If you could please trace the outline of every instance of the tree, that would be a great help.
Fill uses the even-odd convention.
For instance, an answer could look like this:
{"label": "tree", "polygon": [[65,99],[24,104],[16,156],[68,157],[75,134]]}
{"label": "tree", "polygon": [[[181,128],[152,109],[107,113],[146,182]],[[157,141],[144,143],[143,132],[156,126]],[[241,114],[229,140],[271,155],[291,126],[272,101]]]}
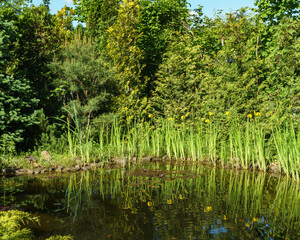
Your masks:
{"label": "tree", "polygon": [[215,116],[222,115],[227,111],[237,112],[243,115],[246,115],[254,111],[264,101],[258,97],[263,89],[263,74],[262,76],[263,63],[257,53],[260,46],[260,35],[259,30],[255,25],[254,19],[246,15],[242,11],[237,14],[228,14],[225,19],[216,18],[211,21],[205,21],[200,34],[188,33],[177,38],[173,37],[173,41],[170,45],[158,72],[157,86],[155,96],[153,100],[157,103],[156,108],[164,112],[164,115],[169,116],[173,113],[176,117],[183,115],[187,116],[193,113],[200,118],[204,118],[211,110]]}
{"label": "tree", "polygon": [[113,92],[112,88],[113,82],[109,68],[104,60],[100,57],[92,40],[84,35],[83,36],[78,33],[77,32],[71,42],[67,42],[60,53],[58,53],[51,65],[51,68],[55,75],[55,92],[65,107],[72,113],[73,113],[75,107],[81,122],[83,124],[88,128],[95,117],[106,112],[110,109],[111,96]]}
{"label": "tree", "polygon": [[12,75],[28,79],[35,97],[40,99],[39,108],[43,108],[48,116],[56,112],[57,106],[54,104],[55,100],[51,96],[51,91],[53,88],[50,69],[49,69],[48,64],[52,59],[54,54],[59,48],[61,43],[65,41],[60,34],[57,28],[55,28],[55,16],[51,15],[48,7],[41,5],[37,7],[33,6],[28,8],[23,9],[20,15],[15,14],[17,31],[20,36],[19,40],[15,44],[9,69],[9,74]]}
{"label": "tree", "polygon": [[152,92],[155,88],[156,73],[157,73],[159,66],[162,62],[163,55],[166,51],[171,32],[176,31],[185,31],[184,26],[187,26],[188,15],[187,2],[184,0],[176,1],[178,0],[139,0],[140,8],[140,19],[137,30],[141,34],[137,42],[137,45],[144,53],[140,63],[144,66],[141,73],[142,77],[148,79],[144,94],[145,96],[150,97]]}
{"label": "tree", "polygon": [[124,0],[118,11],[118,16],[116,22],[108,30],[108,41],[107,48],[108,54],[112,60],[116,70],[117,86],[119,90],[119,95],[117,107],[121,112],[128,109],[133,112],[134,112],[141,107],[141,102],[144,102],[142,93],[144,92],[145,85],[145,80],[141,78],[141,72],[144,66],[142,65],[141,60],[144,52],[137,46],[137,42],[141,35],[137,30],[140,19],[140,7],[137,0]]}
{"label": "tree", "polygon": [[297,18],[300,11],[300,2],[297,0],[255,0],[255,5],[258,7],[258,11],[260,18],[269,23],[272,25],[277,23],[282,19],[286,17],[289,18]]}
{"label": "tree", "polygon": [[83,22],[87,24],[87,27],[90,33],[93,37],[100,38],[99,40],[101,44],[105,44],[106,30],[113,24],[116,19],[117,14],[117,10],[119,6],[120,0],[112,0],[108,1],[104,0],[75,0],[74,3],[77,17],[76,18],[79,22]]}
{"label": "tree", "polygon": [[66,41],[71,37],[71,33],[74,29],[73,24],[72,26],[73,17],[75,14],[75,10],[65,5],[60,11],[59,10],[55,16],[56,17],[54,21],[55,23],[54,31],[57,32],[58,32],[59,36],[61,39]]}
{"label": "tree", "polygon": [[8,64],[11,60],[14,43],[18,41],[19,36],[13,23],[6,20],[3,15],[0,15],[0,152],[14,151],[15,144],[21,142],[23,139],[23,133],[28,126],[35,123],[34,108],[37,104],[38,100],[33,97],[29,82],[27,79],[21,78],[15,78],[9,75],[9,71],[7,69]]}

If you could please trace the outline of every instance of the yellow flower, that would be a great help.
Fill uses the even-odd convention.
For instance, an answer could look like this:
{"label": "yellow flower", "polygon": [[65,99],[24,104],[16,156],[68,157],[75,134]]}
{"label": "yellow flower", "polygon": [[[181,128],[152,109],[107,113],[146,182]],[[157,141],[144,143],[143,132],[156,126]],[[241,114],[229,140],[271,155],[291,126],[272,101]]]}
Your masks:
{"label": "yellow flower", "polygon": [[261,113],[259,112],[254,111],[254,115],[257,116],[261,116]]}
{"label": "yellow flower", "polygon": [[252,118],[252,114],[248,114],[247,116],[248,118]]}
{"label": "yellow flower", "polygon": [[246,223],[245,226],[248,227],[250,226],[249,223]]}
{"label": "yellow flower", "polygon": [[209,112],[209,116],[213,116],[214,115],[213,112]]}
{"label": "yellow flower", "polygon": [[228,220],[227,216],[225,214],[224,216],[224,220]]}
{"label": "yellow flower", "polygon": [[183,194],[179,194],[179,199],[181,199],[181,200],[185,198],[181,195]]}
{"label": "yellow flower", "polygon": [[230,115],[230,111],[226,111],[226,115]]}
{"label": "yellow flower", "polygon": [[207,119],[206,118],[205,123],[210,123],[210,121],[211,120]]}
{"label": "yellow flower", "polygon": [[151,118],[154,116],[151,114],[149,114],[148,117]]}
{"label": "yellow flower", "polygon": [[124,107],[125,110],[128,110],[128,107]]}
{"label": "yellow flower", "polygon": [[204,212],[208,212],[212,210],[212,207],[211,206],[207,206],[204,210]]}
{"label": "yellow flower", "polygon": [[257,222],[258,220],[258,218],[253,218],[253,222]]}
{"label": "yellow flower", "polygon": [[186,118],[183,114],[181,117],[182,120]]}
{"label": "yellow flower", "polygon": [[172,199],[168,199],[170,200],[167,200],[167,204],[172,204]]}
{"label": "yellow flower", "polygon": [[167,119],[169,120],[167,121],[173,121],[173,118],[171,117]]}
{"label": "yellow flower", "polygon": [[147,204],[149,207],[153,205],[153,203],[151,202],[147,202]]}

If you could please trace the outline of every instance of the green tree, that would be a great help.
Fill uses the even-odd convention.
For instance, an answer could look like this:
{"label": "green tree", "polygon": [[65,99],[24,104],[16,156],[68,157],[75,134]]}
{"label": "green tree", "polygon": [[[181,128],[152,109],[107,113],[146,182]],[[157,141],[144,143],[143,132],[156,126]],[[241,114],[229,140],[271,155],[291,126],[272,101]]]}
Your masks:
{"label": "green tree", "polygon": [[116,71],[117,87],[119,91],[119,96],[117,99],[117,107],[121,112],[128,109],[133,112],[140,108],[142,103],[144,104],[147,100],[143,98],[142,94],[146,84],[145,79],[141,79],[141,72],[144,66],[142,65],[141,60],[144,53],[137,45],[137,42],[142,34],[137,31],[140,18],[140,7],[137,0],[124,0],[118,11],[118,16],[115,24],[108,29],[108,42],[107,47],[108,53],[112,60]]}
{"label": "green tree", "polygon": [[280,117],[283,122],[292,116],[295,120],[299,121],[300,103],[300,54],[299,56],[300,48],[300,40],[299,36],[300,22],[291,18],[287,19],[283,19],[280,25],[275,26],[273,29],[273,35],[271,36],[271,40],[268,44],[267,51],[265,77],[265,83],[268,87],[266,92],[267,96],[266,103],[270,106],[268,110]]}
{"label": "green tree", "polygon": [[187,25],[188,17],[187,1],[183,0],[144,0],[139,0],[140,10],[140,19],[137,30],[141,34],[137,42],[138,47],[143,50],[143,56],[140,63],[144,66],[141,73],[142,77],[148,79],[144,94],[145,96],[150,97],[152,92],[155,88],[156,73],[157,73],[159,66],[162,62],[163,55],[166,51],[169,39],[172,31],[181,31]]}
{"label": "green tree", "polygon": [[154,108],[156,112],[155,116],[161,115],[165,117],[179,117],[183,116],[191,119],[194,112],[201,111],[205,105],[202,101],[203,96],[207,93],[207,86],[201,84],[204,80],[205,62],[198,45],[192,35],[187,33],[185,34],[181,34],[177,32],[172,34],[172,40],[169,44],[168,49],[160,66],[157,75],[156,88],[152,100],[154,103]]}
{"label": "green tree", "polygon": [[43,108],[48,116],[56,112],[57,106],[55,104],[55,99],[51,98],[51,90],[53,89],[51,77],[51,73],[47,64],[52,60],[54,53],[58,50],[61,43],[65,39],[60,38],[59,32],[55,28],[55,17],[50,14],[49,8],[42,5],[37,7],[33,6],[24,8],[19,15],[16,10],[9,8],[6,12],[10,13],[5,15],[15,21],[16,31],[19,36],[18,41],[14,42],[13,50],[11,52],[11,58],[7,65],[7,73],[16,77],[28,79],[34,95],[33,97],[40,99],[38,108]]}
{"label": "green tree", "polygon": [[256,27],[254,19],[246,15],[243,9],[241,12],[230,14],[224,19],[218,18],[212,21],[204,21],[204,25],[201,30],[201,34],[189,32],[181,37],[174,38],[159,70],[158,75],[157,86],[154,101],[157,102],[156,108],[162,108],[165,115],[169,116],[173,114],[177,117],[183,115],[187,116],[193,113],[200,118],[205,118],[210,111],[217,115],[223,115],[227,111],[231,111],[246,115],[253,112],[264,101],[260,98],[260,94],[264,88],[262,71],[263,69],[263,62],[259,57],[258,53],[260,46],[260,36],[259,28]]}
{"label": "green tree", "polygon": [[33,97],[29,82],[27,79],[21,78],[15,78],[9,75],[9,71],[7,69],[8,64],[11,60],[14,43],[18,41],[19,36],[16,31],[17,29],[13,22],[5,20],[4,16],[0,14],[0,152],[14,151],[14,145],[23,140],[23,134],[25,130],[29,125],[34,124],[34,106],[36,106],[38,101]]}
{"label": "green tree", "polygon": [[81,22],[86,23],[89,33],[94,37],[99,38],[98,40],[101,46],[102,47],[106,45],[106,37],[107,35],[106,30],[113,24],[116,19],[117,14],[117,10],[119,6],[120,0],[112,0],[108,1],[102,0],[75,0],[74,2],[76,14],[76,19]]}
{"label": "green tree", "polygon": [[60,53],[56,57],[52,63],[51,68],[56,76],[54,81],[56,87],[55,92],[69,111],[73,113],[75,107],[81,122],[89,127],[92,120],[97,116],[110,110],[113,80],[108,64],[98,55],[95,44],[88,38],[77,33],[71,42],[67,42]]}
{"label": "green tree", "polygon": [[108,30],[108,46],[107,44],[108,53],[112,60],[116,69],[120,94],[119,103],[120,101],[119,109],[126,109],[126,115],[135,115],[149,108],[149,100],[155,87],[156,74],[162,61],[162,57],[166,50],[170,36],[172,31],[181,31],[186,23],[188,15],[187,5],[186,1],[176,1],[137,0],[133,1],[124,1],[120,6],[116,22]]}
{"label": "green tree", "polygon": [[75,14],[75,10],[65,5],[60,11],[57,11],[57,14],[54,16],[56,17],[54,21],[55,23],[54,31],[57,32],[58,32],[60,38],[63,39],[68,40],[71,36],[74,29],[73,24],[72,26],[73,17]]}
{"label": "green tree", "polygon": [[281,19],[286,17],[290,18],[293,17],[297,17],[300,11],[300,2],[297,0],[255,0],[255,4],[258,8],[259,17],[265,21],[265,22],[269,22],[270,24],[274,24],[278,23]]}

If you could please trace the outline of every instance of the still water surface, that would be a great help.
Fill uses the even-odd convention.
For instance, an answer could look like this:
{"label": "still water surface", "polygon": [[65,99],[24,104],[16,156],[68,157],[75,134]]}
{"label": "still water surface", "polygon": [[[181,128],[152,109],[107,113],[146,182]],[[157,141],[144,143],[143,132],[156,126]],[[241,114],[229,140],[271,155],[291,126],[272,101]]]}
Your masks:
{"label": "still water surface", "polygon": [[139,166],[132,166],[124,168],[107,168],[95,171],[80,172],[75,174],[35,177],[19,177],[0,180],[0,208],[18,208],[32,213],[40,218],[42,225],[32,225],[35,235],[42,239],[55,234],[67,235],[71,234],[76,239],[96,240],[105,239],[200,239],[300,239],[300,188],[299,183],[283,177],[277,178],[260,173],[214,169],[198,165],[154,164]]}

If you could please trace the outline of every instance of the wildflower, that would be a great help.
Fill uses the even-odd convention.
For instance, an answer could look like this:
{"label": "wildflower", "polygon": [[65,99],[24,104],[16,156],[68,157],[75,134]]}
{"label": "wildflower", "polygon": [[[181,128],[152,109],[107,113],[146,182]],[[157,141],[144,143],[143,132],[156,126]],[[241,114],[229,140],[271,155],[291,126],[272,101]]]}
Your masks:
{"label": "wildflower", "polygon": [[172,199],[168,199],[167,202],[167,204],[172,204]]}
{"label": "wildflower", "polygon": [[128,107],[124,107],[124,110],[128,110]]}
{"label": "wildflower", "polygon": [[228,220],[227,216],[225,214],[224,216],[224,220]]}
{"label": "wildflower", "polygon": [[153,203],[151,202],[147,202],[147,204],[149,207],[153,205]]}
{"label": "wildflower", "polygon": [[183,194],[179,194],[179,199],[181,199],[181,200],[185,198],[181,195]]}
{"label": "wildflower", "polygon": [[246,223],[245,226],[248,227],[251,225],[248,223]]}
{"label": "wildflower", "polygon": [[183,120],[186,118],[183,114],[181,117],[182,121]]}
{"label": "wildflower", "polygon": [[259,112],[254,111],[254,115],[257,116],[261,116],[261,113]]}
{"label": "wildflower", "polygon": [[154,116],[151,114],[149,114],[148,117],[151,118]]}
{"label": "wildflower", "polygon": [[257,222],[258,220],[258,218],[253,218],[253,222]]}
{"label": "wildflower", "polygon": [[213,112],[209,112],[209,116],[213,116],[214,115]]}
{"label": "wildflower", "polygon": [[210,123],[210,121],[211,120],[207,119],[206,118],[205,123]]}
{"label": "wildflower", "polygon": [[211,206],[207,206],[204,210],[204,212],[208,212],[212,210],[212,207]]}
{"label": "wildflower", "polygon": [[226,111],[226,115],[230,115],[230,111]]}
{"label": "wildflower", "polygon": [[251,119],[252,118],[252,114],[248,114],[247,117]]}
{"label": "wildflower", "polygon": [[173,118],[171,117],[167,119],[169,120],[167,121],[173,121]]}

